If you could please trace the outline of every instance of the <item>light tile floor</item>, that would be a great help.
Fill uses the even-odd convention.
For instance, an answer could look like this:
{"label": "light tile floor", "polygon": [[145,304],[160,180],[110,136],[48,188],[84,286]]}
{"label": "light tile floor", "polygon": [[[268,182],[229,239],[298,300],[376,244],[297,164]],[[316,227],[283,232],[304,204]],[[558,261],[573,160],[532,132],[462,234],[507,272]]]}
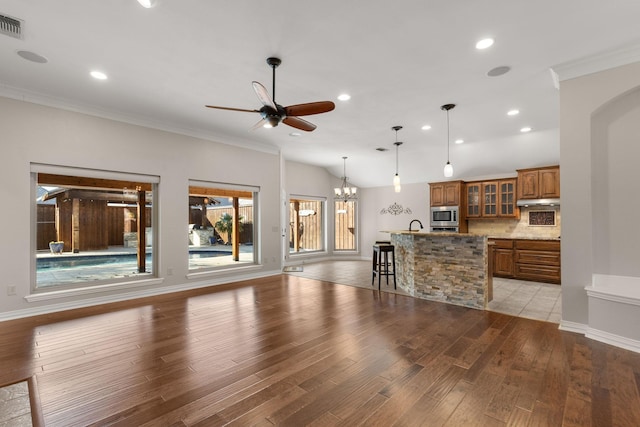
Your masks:
{"label": "light tile floor", "polygon": [[24,381],[8,386],[0,387],[0,426],[15,427],[32,426],[28,386],[26,381]]}
{"label": "light tile floor", "polygon": [[[508,279],[494,278],[493,282],[494,290],[494,298],[489,304],[487,309],[493,311],[521,317],[557,323],[561,322],[561,289],[559,285]],[[350,260],[340,260],[303,264],[303,272],[288,272],[287,274],[324,281],[370,289],[378,289],[376,278],[375,287],[371,285],[372,274],[370,261]],[[392,280],[388,286],[384,277],[382,278],[381,291],[408,294],[400,289],[394,290]]]}

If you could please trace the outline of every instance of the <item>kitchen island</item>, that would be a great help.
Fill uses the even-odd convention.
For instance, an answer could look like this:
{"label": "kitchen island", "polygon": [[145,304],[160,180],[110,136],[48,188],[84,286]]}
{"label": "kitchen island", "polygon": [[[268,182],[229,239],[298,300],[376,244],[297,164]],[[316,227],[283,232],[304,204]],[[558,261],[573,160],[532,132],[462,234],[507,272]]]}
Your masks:
{"label": "kitchen island", "polygon": [[492,282],[488,266],[488,237],[484,235],[476,235],[460,233],[427,233],[403,231],[391,231],[391,243],[395,246],[396,266],[396,276],[399,287],[414,297],[484,310],[488,303],[491,292]]}

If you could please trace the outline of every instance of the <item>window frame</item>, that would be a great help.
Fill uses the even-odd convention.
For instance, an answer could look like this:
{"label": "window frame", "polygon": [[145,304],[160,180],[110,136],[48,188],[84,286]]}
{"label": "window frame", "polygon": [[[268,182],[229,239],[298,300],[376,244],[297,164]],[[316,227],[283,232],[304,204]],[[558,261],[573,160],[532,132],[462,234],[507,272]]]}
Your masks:
{"label": "window frame", "polygon": [[[359,225],[359,205],[357,199],[345,201],[343,199],[339,199],[335,198],[334,201],[334,237],[333,248],[334,252],[341,254],[350,254],[359,253],[359,232],[360,234]],[[337,246],[337,218],[338,213],[337,204],[339,202],[349,204],[353,204],[355,210],[353,214],[354,232],[353,240],[354,240],[354,249],[338,249]]]}
{"label": "window frame", "polygon": [[[191,187],[198,187],[212,191],[209,197],[218,198],[224,197],[231,198],[234,192],[243,193],[252,193],[252,216],[251,220],[252,226],[252,257],[251,261],[240,261],[208,266],[200,266],[192,267],[189,257],[189,247],[187,255],[187,277],[194,277],[211,272],[224,271],[232,269],[238,269],[259,266],[260,255],[259,210],[260,187],[243,184],[234,184],[193,179],[189,179],[187,188],[188,198],[192,196]],[[214,194],[216,191],[228,194]],[[191,203],[188,208],[191,209]]]}
{"label": "window frame", "polygon": [[[306,195],[290,194],[287,203],[287,214],[288,222],[287,233],[288,237],[287,250],[287,255],[293,257],[299,257],[307,255],[321,254],[328,252],[327,235],[327,227],[328,223],[327,216],[327,197],[310,196]],[[308,250],[301,252],[292,251],[291,244],[293,237],[291,234],[292,224],[292,219],[290,214],[291,210],[291,204],[293,200],[315,202],[321,202],[320,210],[322,214],[322,217],[319,223],[321,228],[319,240],[322,246],[320,249]]]}
{"label": "window frame", "polygon": [[[106,291],[115,287],[127,287],[146,286],[163,282],[158,276],[159,268],[158,238],[159,232],[159,211],[158,206],[160,177],[154,175],[105,170],[89,169],[76,167],[31,163],[30,168],[31,195],[30,200],[30,251],[31,255],[30,270],[30,289],[31,295],[27,296],[27,301],[32,301]],[[87,179],[135,182],[145,185],[150,185],[151,191],[151,206],[150,217],[151,225],[150,235],[151,239],[149,251],[151,256],[151,269],[137,275],[122,277],[109,277],[104,279],[64,282],[47,286],[38,286],[37,261],[38,248],[37,239],[37,204],[38,174],[46,174]],[[95,188],[102,192],[105,188],[87,186],[87,189]]]}

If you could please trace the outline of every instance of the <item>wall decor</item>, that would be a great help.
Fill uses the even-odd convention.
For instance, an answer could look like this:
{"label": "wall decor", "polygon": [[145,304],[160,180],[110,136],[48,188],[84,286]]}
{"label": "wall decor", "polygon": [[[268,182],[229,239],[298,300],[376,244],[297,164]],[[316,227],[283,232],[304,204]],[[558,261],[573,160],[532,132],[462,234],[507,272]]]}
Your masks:
{"label": "wall decor", "polygon": [[549,210],[547,211],[529,211],[529,226],[556,226],[556,212],[553,210]]}
{"label": "wall decor", "polygon": [[403,206],[398,204],[399,203],[395,202],[392,204],[388,206],[390,207],[384,208],[380,211],[380,215],[389,214],[393,215],[408,214],[412,214],[412,212],[410,208],[403,208]]}

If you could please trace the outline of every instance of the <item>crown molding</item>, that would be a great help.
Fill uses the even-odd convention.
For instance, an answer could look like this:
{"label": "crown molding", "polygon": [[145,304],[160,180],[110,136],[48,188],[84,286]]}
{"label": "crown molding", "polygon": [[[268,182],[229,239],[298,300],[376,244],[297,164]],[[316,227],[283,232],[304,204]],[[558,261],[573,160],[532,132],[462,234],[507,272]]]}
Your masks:
{"label": "crown molding", "polygon": [[627,44],[616,48],[556,65],[551,67],[552,75],[555,74],[554,80],[558,82],[579,77],[590,74],[621,66],[626,65],[640,61],[640,40],[637,40],[632,43]]}

